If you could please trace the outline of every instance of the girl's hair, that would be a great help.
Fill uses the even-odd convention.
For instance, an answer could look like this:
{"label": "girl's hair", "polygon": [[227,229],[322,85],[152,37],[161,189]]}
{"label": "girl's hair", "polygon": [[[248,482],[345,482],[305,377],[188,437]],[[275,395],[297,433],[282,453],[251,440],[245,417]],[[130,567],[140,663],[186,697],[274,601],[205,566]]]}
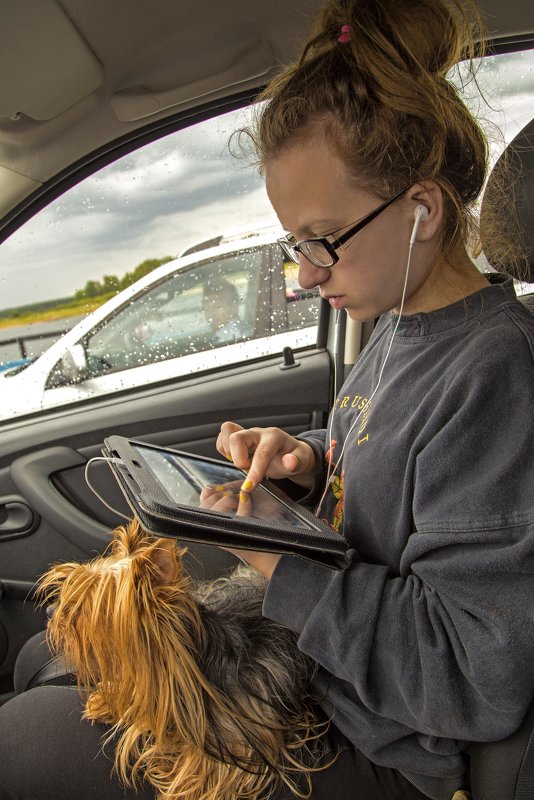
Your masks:
{"label": "girl's hair", "polygon": [[322,136],[341,158],[357,187],[371,189],[384,198],[423,179],[435,181],[441,188],[445,199],[445,219],[441,241],[445,252],[461,241],[472,241],[477,228],[471,209],[485,182],[488,149],[486,137],[446,76],[461,59],[473,59],[483,54],[482,22],[475,6],[461,0],[329,0],[315,23],[300,60],[284,69],[269,85],[259,98],[268,102],[261,106],[252,129],[245,132],[250,136],[261,168],[288,146],[300,143],[313,135]]}

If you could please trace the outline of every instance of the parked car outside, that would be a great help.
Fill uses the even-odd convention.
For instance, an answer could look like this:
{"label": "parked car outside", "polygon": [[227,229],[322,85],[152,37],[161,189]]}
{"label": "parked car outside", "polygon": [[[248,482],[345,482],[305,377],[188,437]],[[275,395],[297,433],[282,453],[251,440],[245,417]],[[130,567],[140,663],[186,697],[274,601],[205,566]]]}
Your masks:
{"label": "parked car outside", "polygon": [[[237,239],[220,237],[218,245],[207,249],[192,248],[194,252],[166,263],[112,298],[82,320],[34,361],[0,373],[0,420],[176,378],[282,352],[285,347],[297,348],[312,345],[316,341],[319,300],[318,291],[306,292],[297,285],[297,265],[288,261],[276,243],[276,232],[258,231]],[[236,294],[234,305],[228,297],[228,289]]]}

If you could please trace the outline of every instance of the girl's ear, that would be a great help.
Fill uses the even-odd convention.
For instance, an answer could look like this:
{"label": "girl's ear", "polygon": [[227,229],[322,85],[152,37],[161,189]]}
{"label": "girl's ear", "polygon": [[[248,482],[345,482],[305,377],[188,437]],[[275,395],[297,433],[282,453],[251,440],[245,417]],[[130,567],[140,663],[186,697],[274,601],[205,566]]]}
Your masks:
{"label": "girl's ear", "polygon": [[431,181],[422,181],[414,185],[409,191],[408,197],[413,203],[414,212],[418,205],[422,205],[426,209],[427,213],[417,230],[417,241],[428,241],[440,231],[442,226],[444,210],[442,189],[437,184]]}
{"label": "girl's ear", "polygon": [[180,563],[177,554],[175,539],[158,539],[155,543],[150,555],[150,560],[157,570],[157,578],[156,580],[158,585],[168,585],[176,582],[180,573],[181,569]]}

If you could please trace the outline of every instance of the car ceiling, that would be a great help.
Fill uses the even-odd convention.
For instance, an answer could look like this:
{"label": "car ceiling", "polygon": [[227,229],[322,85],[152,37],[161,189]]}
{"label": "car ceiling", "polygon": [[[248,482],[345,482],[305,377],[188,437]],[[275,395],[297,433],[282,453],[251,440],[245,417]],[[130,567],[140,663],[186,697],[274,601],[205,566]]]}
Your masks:
{"label": "car ceiling", "polygon": [[[314,14],[323,0],[129,0],[2,0],[0,11],[0,219],[63,170],[98,149],[152,123],[198,106],[262,86],[283,64],[297,55]],[[534,28],[530,0],[505,4],[500,0],[483,0],[482,5],[489,31],[497,42],[531,33]]]}

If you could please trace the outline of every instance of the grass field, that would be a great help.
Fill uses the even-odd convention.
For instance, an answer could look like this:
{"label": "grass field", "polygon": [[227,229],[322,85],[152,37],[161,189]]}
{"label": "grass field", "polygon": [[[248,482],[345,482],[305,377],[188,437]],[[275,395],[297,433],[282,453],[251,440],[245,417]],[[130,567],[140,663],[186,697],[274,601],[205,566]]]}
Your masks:
{"label": "grass field", "polygon": [[0,318],[0,329],[4,329],[16,326],[31,324],[39,322],[45,322],[64,319],[73,316],[82,316],[92,311],[100,306],[116,293],[111,291],[111,293],[87,300],[71,303],[40,311],[30,312],[11,317]]}

